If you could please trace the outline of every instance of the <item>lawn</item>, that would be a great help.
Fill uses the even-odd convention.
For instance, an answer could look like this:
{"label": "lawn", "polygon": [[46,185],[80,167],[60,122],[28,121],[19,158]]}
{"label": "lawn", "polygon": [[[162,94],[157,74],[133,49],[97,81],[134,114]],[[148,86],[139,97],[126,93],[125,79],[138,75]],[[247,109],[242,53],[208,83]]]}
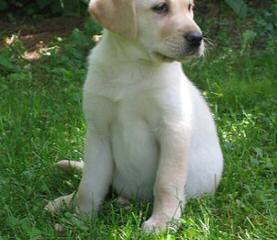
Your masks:
{"label": "lawn", "polygon": [[[222,34],[216,38],[217,44],[209,50],[207,55],[203,58],[184,63],[185,72],[203,92],[210,105],[215,117],[225,158],[225,167],[223,180],[215,196],[191,200],[187,204],[178,230],[170,229],[161,236],[146,235],[141,230],[141,224],[150,214],[152,205],[133,201],[128,208],[119,206],[115,194],[110,194],[97,218],[90,221],[80,219],[74,212],[68,211],[54,217],[42,209],[47,201],[76,190],[81,177],[76,173],[64,173],[52,165],[60,159],[82,159],[84,135],[86,127],[81,109],[82,95],[81,91],[86,71],[86,57],[88,49],[95,44],[91,39],[92,34],[100,30],[96,27],[88,23],[83,31],[75,29],[70,36],[56,39],[43,51],[40,59],[31,61],[21,57],[25,51],[19,40],[7,47],[2,47],[0,51],[0,167],[0,239],[179,239],[277,239],[277,145],[276,141],[277,125],[277,93],[276,38],[267,39],[262,47],[256,47],[253,40],[255,31],[245,31],[240,44],[235,44],[228,37],[228,30],[222,30]],[[55,223],[63,227],[62,231],[55,231]]]}

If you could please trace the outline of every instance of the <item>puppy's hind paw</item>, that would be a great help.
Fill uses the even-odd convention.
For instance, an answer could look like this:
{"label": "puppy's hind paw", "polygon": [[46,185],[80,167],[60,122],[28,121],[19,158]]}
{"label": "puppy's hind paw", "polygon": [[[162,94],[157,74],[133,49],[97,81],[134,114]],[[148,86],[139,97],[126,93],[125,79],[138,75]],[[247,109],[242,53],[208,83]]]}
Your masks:
{"label": "puppy's hind paw", "polygon": [[80,172],[82,172],[84,163],[82,162],[84,161],[78,161],[66,160],[62,160],[58,162],[54,165],[65,171],[69,171],[76,170]]}
{"label": "puppy's hind paw", "polygon": [[125,197],[121,196],[120,195],[117,199],[117,203],[122,206],[126,206],[125,207],[129,205],[130,203],[129,199]]}

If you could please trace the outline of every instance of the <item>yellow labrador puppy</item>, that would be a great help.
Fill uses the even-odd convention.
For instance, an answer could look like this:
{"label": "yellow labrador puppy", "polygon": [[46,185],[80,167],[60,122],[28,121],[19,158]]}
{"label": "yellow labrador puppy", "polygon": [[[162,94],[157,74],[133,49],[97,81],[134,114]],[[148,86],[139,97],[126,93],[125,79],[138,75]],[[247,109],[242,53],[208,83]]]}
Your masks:
{"label": "yellow labrador puppy", "polygon": [[[105,29],[101,42],[94,48],[89,57],[88,73],[84,87],[84,95],[83,106],[88,126],[82,179],[77,193],[61,197],[49,203],[45,208],[55,213],[64,206],[76,206],[79,212],[90,215],[99,209],[111,184],[120,197],[153,200],[154,204],[152,215],[142,226],[145,231],[157,231],[165,229],[171,220],[180,218],[182,204],[188,199],[202,194],[214,192],[221,178],[223,166],[223,158],[213,117],[204,99],[196,88],[183,73],[180,61],[190,56],[199,56],[203,54],[204,48],[203,37],[200,29],[193,19],[193,0],[90,0],[89,11]],[[73,163],[76,168],[82,168],[82,163]],[[61,162],[60,166],[66,166],[67,162]]]}

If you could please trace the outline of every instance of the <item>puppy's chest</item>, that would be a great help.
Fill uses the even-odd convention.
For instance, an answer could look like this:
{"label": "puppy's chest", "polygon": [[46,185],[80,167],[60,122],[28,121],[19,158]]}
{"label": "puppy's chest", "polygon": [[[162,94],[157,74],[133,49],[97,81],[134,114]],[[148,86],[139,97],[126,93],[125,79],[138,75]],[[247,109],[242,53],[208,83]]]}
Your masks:
{"label": "puppy's chest", "polygon": [[110,135],[113,126],[117,125],[121,128],[125,128],[134,127],[137,121],[143,121],[151,128],[154,126],[159,114],[158,105],[159,86],[156,85],[157,81],[149,80],[143,76],[138,77],[135,70],[128,72],[125,70],[124,72],[119,74],[119,71],[113,71],[103,74],[102,72],[100,77],[96,72],[88,75],[84,88],[84,111],[89,125],[91,123],[97,131],[104,131]]}
{"label": "puppy's chest", "polygon": [[[109,126],[111,135],[125,133],[127,136],[121,135],[127,137],[128,133],[131,132],[136,135],[140,135],[139,132],[147,131],[152,133],[156,133],[159,123],[159,119],[161,118],[160,113],[159,107],[153,97],[147,94],[137,93],[138,94],[133,94],[118,101],[113,102],[112,105],[113,112],[110,121]],[[117,128],[117,131],[112,131]]]}
{"label": "puppy's chest", "polygon": [[[130,181],[131,178],[140,179],[144,178],[147,183],[144,184],[151,185],[153,179],[154,173],[156,170],[159,153],[159,140],[157,136],[158,130],[158,111],[155,111],[145,96],[145,99],[136,100],[133,102],[130,98],[128,101],[124,101],[118,104],[117,110],[111,123],[110,132],[110,139],[112,147],[113,157],[115,163],[116,175],[119,175],[125,181]],[[133,184],[140,185],[141,181]]]}
{"label": "puppy's chest", "polygon": [[[111,144],[112,153],[116,169],[116,173],[129,182],[129,177],[132,176],[136,179],[141,179],[145,173],[145,167],[149,171],[148,176],[152,179],[153,172],[155,172],[159,152],[157,135],[159,127],[159,120],[160,118],[158,109],[149,96],[139,94],[139,96],[134,95],[115,102],[104,99],[101,98],[104,104],[99,101],[90,109],[92,116],[88,121],[91,121],[97,132],[105,132],[107,135]],[[152,180],[146,180],[151,182]]]}
{"label": "puppy's chest", "polygon": [[152,91],[154,93],[156,89],[163,87],[164,83],[164,79],[165,74],[161,71],[157,71],[151,67],[144,64],[124,63],[126,64],[115,64],[109,68],[106,66],[102,67],[102,69],[98,70],[97,67],[91,69],[90,73],[88,75],[86,84],[88,88],[95,93],[106,97],[115,102],[123,101],[131,96],[139,97]]}
{"label": "puppy's chest", "polygon": [[148,91],[149,85],[152,83],[148,83],[143,79],[139,80],[139,82],[135,81],[135,77],[133,77],[131,73],[130,76],[121,76],[123,75],[113,77],[112,81],[103,81],[94,83],[93,87],[95,92],[110,99],[112,102],[123,103],[123,104],[128,100],[136,98],[137,102],[132,101],[132,104],[139,105],[141,101],[140,102],[141,97],[139,97],[145,94],[143,93]]}

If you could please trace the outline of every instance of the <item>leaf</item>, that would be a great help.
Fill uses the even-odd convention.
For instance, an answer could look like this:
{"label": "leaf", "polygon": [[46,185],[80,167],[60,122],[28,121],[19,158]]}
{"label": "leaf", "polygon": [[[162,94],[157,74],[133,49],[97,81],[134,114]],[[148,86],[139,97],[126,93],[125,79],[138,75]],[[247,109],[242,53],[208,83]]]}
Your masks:
{"label": "leaf", "polygon": [[52,1],[50,0],[38,0],[36,1],[40,9],[42,9],[50,5]]}
{"label": "leaf", "polygon": [[18,225],[19,221],[16,217],[12,216],[8,216],[6,220],[6,223],[8,226],[13,228]]}
{"label": "leaf", "polygon": [[2,67],[6,70],[11,71],[15,71],[17,70],[17,66],[9,61],[7,58],[0,55],[0,68]]}
{"label": "leaf", "polygon": [[75,0],[65,0],[61,1],[63,2],[63,14],[66,16],[79,16],[80,14],[80,2]]}
{"label": "leaf", "polygon": [[8,5],[6,1],[4,0],[5,1],[0,1],[0,11],[6,10],[8,7]]}
{"label": "leaf", "polygon": [[225,1],[233,10],[240,18],[245,18],[247,15],[248,8],[246,3],[242,0],[225,0]]}
{"label": "leaf", "polygon": [[38,229],[34,227],[32,227],[29,231],[28,233],[30,238],[30,239],[34,240],[35,239],[40,239],[42,232]]}

